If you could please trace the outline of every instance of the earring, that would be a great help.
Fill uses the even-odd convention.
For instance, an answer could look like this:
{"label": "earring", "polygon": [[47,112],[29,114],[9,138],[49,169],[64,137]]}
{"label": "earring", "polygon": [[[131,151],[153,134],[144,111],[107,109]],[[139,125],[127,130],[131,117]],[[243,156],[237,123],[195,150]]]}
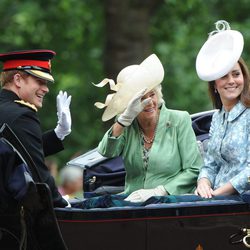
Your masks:
{"label": "earring", "polygon": [[217,89],[215,87],[214,92],[217,93]]}

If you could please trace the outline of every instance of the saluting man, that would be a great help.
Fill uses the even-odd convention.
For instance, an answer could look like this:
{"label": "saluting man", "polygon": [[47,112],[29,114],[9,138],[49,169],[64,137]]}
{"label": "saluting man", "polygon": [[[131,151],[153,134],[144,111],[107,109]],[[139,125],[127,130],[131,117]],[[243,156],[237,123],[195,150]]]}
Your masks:
{"label": "saluting man", "polygon": [[64,207],[68,204],[59,193],[54,180],[45,164],[44,158],[49,155],[57,153],[63,149],[62,141],[71,131],[71,116],[69,107],[72,98],[65,92],[60,91],[57,97],[57,112],[58,120],[56,128],[43,134],[41,130],[40,122],[37,113],[38,109],[42,108],[45,95],[49,92],[49,84],[55,82],[51,73],[51,60],[56,53],[50,50],[28,50],[26,51],[18,51],[0,54],[0,59],[3,63],[3,69],[1,73],[0,110],[0,127],[6,122],[17,136],[29,153],[38,169],[42,182],[47,183],[51,190],[53,202],[55,207]]}

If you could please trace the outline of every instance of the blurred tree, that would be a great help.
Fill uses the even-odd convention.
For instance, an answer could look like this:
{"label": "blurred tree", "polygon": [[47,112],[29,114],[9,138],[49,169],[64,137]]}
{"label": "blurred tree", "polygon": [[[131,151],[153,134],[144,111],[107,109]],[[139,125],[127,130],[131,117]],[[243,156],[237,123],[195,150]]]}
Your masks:
{"label": "blurred tree", "polygon": [[146,1],[136,0],[130,1],[105,0],[104,10],[105,12],[105,31],[106,36],[104,56],[105,70],[108,78],[115,79],[120,70],[126,66],[131,64],[135,64],[142,61],[152,52],[151,40],[149,31],[150,27],[150,19],[157,7],[161,6],[164,0],[144,0]]}

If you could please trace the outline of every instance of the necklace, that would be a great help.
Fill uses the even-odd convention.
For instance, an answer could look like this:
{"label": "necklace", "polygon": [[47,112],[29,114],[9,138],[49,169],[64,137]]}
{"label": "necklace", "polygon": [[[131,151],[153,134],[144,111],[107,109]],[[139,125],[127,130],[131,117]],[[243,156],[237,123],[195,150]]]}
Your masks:
{"label": "necklace", "polygon": [[154,140],[155,136],[155,129],[154,132],[152,139],[147,138],[143,132],[142,131],[141,129],[141,134],[144,141],[145,142],[149,144],[152,144]]}
{"label": "necklace", "polygon": [[[142,127],[141,129],[140,125],[139,125],[140,139],[142,147],[142,151],[143,167],[145,171],[147,171],[149,159],[149,155],[152,144],[155,138],[156,131],[158,123],[159,116],[158,116],[156,121],[155,128],[154,127],[153,135],[152,139],[147,138],[143,132]],[[148,145],[146,147],[146,144],[150,144]]]}
{"label": "necklace", "polygon": [[159,116],[158,115],[155,126],[153,133],[153,137],[151,139],[144,134],[142,129],[140,126],[140,132],[144,142],[148,144],[152,144],[155,138],[156,129],[158,124],[158,120]]}

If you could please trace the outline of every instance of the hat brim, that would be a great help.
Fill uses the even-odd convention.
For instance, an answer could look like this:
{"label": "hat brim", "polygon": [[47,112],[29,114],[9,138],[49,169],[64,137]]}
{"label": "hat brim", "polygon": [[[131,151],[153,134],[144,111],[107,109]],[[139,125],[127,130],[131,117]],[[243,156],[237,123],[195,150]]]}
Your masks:
{"label": "hat brim", "polygon": [[26,70],[24,71],[34,76],[50,82],[53,83],[54,81],[54,79],[52,75],[46,72],[45,72],[38,70]]}
{"label": "hat brim", "polygon": [[125,110],[129,102],[135,95],[137,93],[146,88],[147,90],[145,94],[150,91],[154,88],[161,83],[164,77],[164,69],[158,57],[154,54],[152,54],[141,63],[134,71],[129,77],[126,81],[126,84],[122,84],[118,91],[116,92],[103,113],[102,120],[106,121],[110,119],[119,114]]}
{"label": "hat brim", "polygon": [[207,81],[213,81],[222,77],[228,73],[232,69],[239,59],[243,50],[244,42],[243,37],[241,33],[235,30],[227,30],[218,33],[210,37],[204,44],[200,50],[197,56],[196,61],[196,69],[198,77],[202,80]]}

